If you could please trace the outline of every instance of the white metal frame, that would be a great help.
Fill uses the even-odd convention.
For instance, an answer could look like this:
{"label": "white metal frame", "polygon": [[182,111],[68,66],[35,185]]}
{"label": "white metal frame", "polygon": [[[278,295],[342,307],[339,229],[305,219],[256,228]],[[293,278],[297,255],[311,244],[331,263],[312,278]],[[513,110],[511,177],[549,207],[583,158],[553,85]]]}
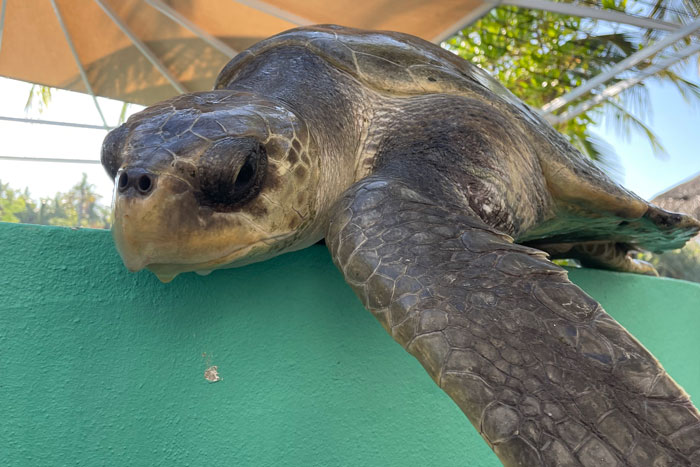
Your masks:
{"label": "white metal frame", "polygon": [[643,28],[673,31],[680,29],[682,25],[631,15],[613,10],[582,6],[569,3],[557,2],[546,0],[503,0],[501,4],[516,6],[523,8],[542,10],[572,16],[597,19],[612,22],[631,25]]}
{"label": "white metal frame", "polygon": [[450,37],[474,23],[490,12],[494,8],[503,3],[502,0],[488,0],[461,18],[455,23],[433,38],[431,42],[438,44],[446,40]]}
{"label": "white metal frame", "polygon": [[679,61],[696,53],[700,52],[700,44],[694,44],[684,48],[680,52],[657,63],[650,66],[636,76],[618,82],[610,86],[590,99],[558,115],[547,114],[545,118],[553,125],[564,123],[570,120],[600,103],[614,96],[640,82],[672,66]]}
{"label": "white metal frame", "polygon": [[[608,88],[588,101],[559,116],[552,115],[552,113],[615,77],[620,73],[651,57],[665,48],[691,35],[699,35],[700,19],[686,25],[678,24],[631,15],[617,11],[546,0],[487,0],[479,7],[434,38],[433,42],[440,43],[478,20],[500,5],[516,6],[522,8],[540,10],[572,16],[596,19],[645,28],[663,30],[671,33],[661,41],[644,48],[623,60],[606,72],[596,76],[582,85],[544,105],[541,110],[547,120],[553,123],[560,123],[568,120],[606,99],[677,62],[681,58],[665,60],[636,77],[630,78]],[[684,58],[698,51],[693,47],[687,47],[684,51]]]}
{"label": "white metal frame", "polygon": [[4,24],[7,0],[0,0],[2,2],[2,6],[0,8],[0,53],[2,49],[2,41],[4,29]]}
{"label": "white metal frame", "polygon": [[225,55],[230,59],[234,57],[238,52],[220,40],[206,32],[183,16],[171,7],[159,0],[143,0],[161,13],[191,32],[204,41]]}
{"label": "white metal frame", "polygon": [[101,161],[97,160],[87,159],[55,158],[35,157],[29,157],[7,156],[0,156],[0,160],[14,161],[31,162],[38,162],[47,163],[47,162],[84,164],[101,164]]}
{"label": "white metal frame", "polygon": [[157,57],[150,48],[143,43],[124,22],[119,19],[112,9],[101,0],[94,0],[112,21],[129,39],[132,43],[144,56],[168,81],[179,93],[184,93],[188,92],[186,88],[169,72],[165,66]]}
{"label": "white metal frame", "polygon": [[683,25],[632,15],[618,11],[547,0],[485,0],[485,2],[453,25],[434,38],[432,42],[439,43],[472,24],[485,15],[492,9],[502,5],[516,6],[522,8],[546,11],[585,18],[589,18],[646,28],[662,30],[672,32],[681,29]]}
{"label": "white metal frame", "polygon": [[275,6],[259,0],[235,0],[236,2],[262,12],[299,26],[307,26],[315,24],[315,22]]}
{"label": "white metal frame", "polygon": [[65,38],[73,56],[77,67],[84,85],[91,96],[105,128],[109,128],[107,122],[86,74],[85,70],[81,62],[72,40],[69,32],[58,7],[55,0],[50,0],[56,16]]}
{"label": "white metal frame", "polygon": [[0,121],[5,121],[23,123],[38,124],[42,124],[60,126],[80,128],[100,130],[106,130],[108,131],[115,128],[115,127],[87,124],[66,122],[47,120],[12,117],[0,116]]}
{"label": "white metal frame", "polygon": [[693,22],[670,34],[660,41],[654,44],[644,48],[629,56],[612,67],[607,72],[600,74],[589,80],[584,84],[559,97],[554,99],[542,107],[542,111],[546,114],[554,112],[565,105],[589,92],[596,87],[608,81],[617,75],[669,46],[694,33],[700,29],[700,18]]}

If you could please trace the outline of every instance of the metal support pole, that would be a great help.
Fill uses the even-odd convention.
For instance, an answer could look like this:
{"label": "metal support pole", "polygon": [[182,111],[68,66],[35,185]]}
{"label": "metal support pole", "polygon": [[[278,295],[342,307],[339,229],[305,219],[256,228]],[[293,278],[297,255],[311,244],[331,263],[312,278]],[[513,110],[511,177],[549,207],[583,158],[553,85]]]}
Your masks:
{"label": "metal support pole", "polygon": [[700,44],[695,44],[684,48],[680,53],[647,68],[643,72],[636,76],[619,82],[612,85],[590,99],[580,104],[572,109],[566,111],[559,115],[553,115],[549,114],[544,117],[553,125],[564,123],[604,101],[612,97],[661,71],[666,69],[685,58],[700,51]]}
{"label": "metal support pole", "polygon": [[494,8],[498,7],[502,3],[501,0],[491,1],[489,0],[480,5],[439,34],[435,36],[432,40],[433,43],[439,44],[477,21],[490,12]]}
{"label": "metal support pole", "polygon": [[555,2],[547,0],[503,0],[502,4],[552,12],[570,16],[575,16],[583,18],[592,18],[617,23],[626,24],[649,29],[657,29],[669,31],[675,31],[681,28],[682,24],[676,24],[644,17],[636,16],[613,10],[583,6],[569,3],[559,2]]}
{"label": "metal support pole", "polygon": [[562,96],[554,99],[542,107],[542,111],[546,114],[551,113],[585,94],[600,85],[611,79],[621,72],[630,68],[649,57],[700,29],[700,19],[698,19],[675,32],[670,34],[660,41],[642,49],[616,64],[606,72],[600,74],[589,80],[584,84],[574,89]]}
{"label": "metal support pole", "polygon": [[169,6],[158,0],[143,0],[148,4],[172,20],[191,32],[204,41],[225,55],[230,59],[239,53],[220,40],[201,29],[178,12]]}
{"label": "metal support pole", "polygon": [[116,127],[76,123],[45,120],[23,118],[0,116],[0,121],[5,121],[21,123],[40,124],[61,126],[79,128],[99,130],[106,130],[108,131]]}
{"label": "metal support pole", "polygon": [[2,5],[0,8],[0,53],[2,49],[2,42],[4,27],[5,15],[6,9],[6,5],[8,0],[0,0],[1,1],[2,1]]}
{"label": "metal support pole", "polygon": [[314,22],[302,17],[259,0],[234,0],[239,3],[262,12],[299,26],[306,26],[314,24],[316,23]]}
{"label": "metal support pole", "polygon": [[55,0],[50,0],[56,16],[75,61],[81,76],[84,85],[91,96],[105,128],[106,129],[109,127],[89,81],[86,73],[78,55],[68,30],[64,22]]}
{"label": "metal support pole", "polygon": [[503,5],[517,6],[523,8],[553,12],[565,15],[596,19],[635,26],[650,29],[655,29],[673,32],[679,30],[683,25],[654,19],[631,15],[618,11],[579,5],[568,3],[545,0],[485,0],[485,2],[432,40],[435,44],[445,40],[458,31],[465,28],[487,14],[493,8]]}
{"label": "metal support pole", "polygon": [[169,82],[179,93],[184,93],[188,92],[181,83],[179,83],[175,77],[173,77],[161,61],[156,56],[151,49],[146,46],[141,40],[137,38],[131,29],[119,19],[113,11],[101,0],[94,0],[106,14],[119,28],[129,39],[132,43],[149,61]]}
{"label": "metal support pole", "polygon": [[101,162],[97,160],[83,159],[56,158],[29,157],[3,156],[0,156],[0,160],[18,161],[27,162],[40,162],[44,163],[48,162],[65,163],[73,163],[96,164],[100,164]]}

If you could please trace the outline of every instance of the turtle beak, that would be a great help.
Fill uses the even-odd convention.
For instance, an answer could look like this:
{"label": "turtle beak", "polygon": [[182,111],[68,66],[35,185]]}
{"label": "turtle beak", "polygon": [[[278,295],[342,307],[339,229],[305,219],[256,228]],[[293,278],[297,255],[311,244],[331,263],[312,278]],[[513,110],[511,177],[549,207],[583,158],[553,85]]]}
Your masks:
{"label": "turtle beak", "polygon": [[[125,265],[132,272],[140,271],[150,264],[171,262],[182,254],[182,246],[180,241],[182,230],[192,223],[196,223],[197,203],[188,184],[180,179],[166,175],[159,176],[142,169],[123,170],[117,174],[113,199],[113,221],[112,232],[116,246]],[[158,274],[161,281],[168,282],[174,278],[176,273]]]}
{"label": "turtle beak", "polygon": [[160,282],[164,283],[168,283],[172,281],[177,275],[176,273],[171,275],[161,274],[157,274],[156,272],[156,277],[158,278]]}
{"label": "turtle beak", "polygon": [[141,169],[126,169],[117,174],[113,199],[113,218],[112,233],[116,246],[125,266],[133,273],[147,268],[164,283],[171,282],[180,272],[199,271],[203,273],[226,266],[246,256],[255,246],[264,243],[266,233],[248,227],[237,218],[219,215],[209,208],[200,206],[191,185],[179,177],[166,173],[154,173]]}

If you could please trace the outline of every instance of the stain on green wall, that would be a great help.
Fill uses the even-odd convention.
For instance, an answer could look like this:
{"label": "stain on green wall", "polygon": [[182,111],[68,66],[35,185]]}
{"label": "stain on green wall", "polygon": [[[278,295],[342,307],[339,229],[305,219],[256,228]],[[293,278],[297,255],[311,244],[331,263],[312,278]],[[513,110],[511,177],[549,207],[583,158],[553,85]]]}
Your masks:
{"label": "stain on green wall", "polygon": [[[381,466],[499,466],[499,462],[450,399],[437,388],[415,360],[403,351],[360,304],[333,266],[325,248],[319,246],[240,269],[218,271],[204,278],[189,273],[163,285],[148,273],[129,274],[123,267],[107,232],[6,224],[0,226],[0,466],[92,465]],[[570,276],[646,344],[690,394],[700,394],[700,286],[688,283],[590,270],[575,270]],[[208,382],[204,372],[215,367],[221,381]]]}

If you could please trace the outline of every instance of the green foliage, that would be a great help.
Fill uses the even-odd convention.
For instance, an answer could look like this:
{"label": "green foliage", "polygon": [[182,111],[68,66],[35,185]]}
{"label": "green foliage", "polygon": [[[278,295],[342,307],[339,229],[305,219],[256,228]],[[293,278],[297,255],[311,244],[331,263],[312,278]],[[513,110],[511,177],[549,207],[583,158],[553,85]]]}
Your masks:
{"label": "green foliage", "polygon": [[[33,84],[30,90],[27,101],[25,105],[25,113],[36,106],[40,114],[47,109],[52,99],[55,88],[52,88],[48,86]],[[123,101],[118,120],[117,126],[123,124],[126,120],[127,113],[131,104]]]}
{"label": "green foliage", "polygon": [[53,88],[41,85],[33,84],[30,91],[25,107],[25,112],[36,106],[41,114],[48,106],[51,101]]}
{"label": "green foliage", "polygon": [[119,125],[123,124],[126,120],[127,111],[128,111],[130,104],[127,102],[123,102],[118,121],[118,125]]}
{"label": "green foliage", "polygon": [[[445,43],[445,47],[486,70],[518,97],[534,108],[538,108],[579,86],[649,44],[664,37],[667,32],[612,26],[608,23],[534,10],[526,10],[508,6],[492,9],[489,14]],[[628,138],[635,134],[643,136],[657,155],[665,155],[664,148],[648,123],[648,117],[651,113],[648,88],[641,82],[557,127],[582,153],[601,163],[610,175],[615,175],[616,169],[614,149],[590,131],[603,117],[622,136]],[[700,16],[700,0],[655,0],[652,4],[647,1],[603,0],[592,5],[679,24],[687,23]],[[700,282],[700,243],[691,242],[683,249],[658,255],[642,254],[640,258],[651,262],[661,275]],[[700,87],[668,68],[657,73],[653,79],[673,85],[688,104],[700,104]],[[654,63],[655,57],[629,69],[636,74]],[[591,97],[587,95],[569,104],[573,106]],[[570,260],[559,260],[559,264],[571,266]],[[678,45],[685,46],[690,39]]]}
{"label": "green foliage", "polygon": [[[509,6],[500,6],[472,25],[447,41],[445,47],[489,72],[518,97],[534,108],[538,108],[577,87],[639,50],[655,37],[630,27],[614,28],[607,23],[536,10],[527,10]],[[633,114],[650,116],[649,96],[643,81],[557,127],[585,155],[610,165],[616,159],[613,148],[596,139],[591,129],[606,114],[608,123],[628,138],[634,133],[643,135],[649,142],[657,155],[664,155],[665,151],[658,138],[645,122]],[[670,0],[658,0],[655,9],[647,3],[622,0],[601,0],[599,7],[669,20],[668,15]],[[700,87],[669,70],[656,74],[657,79],[674,84],[682,95],[690,102],[700,102]],[[700,0],[687,0],[675,6],[672,11],[692,12]],[[636,73],[652,64],[648,59],[629,70]],[[569,105],[575,105],[591,96],[587,95]]]}
{"label": "green foliage", "polygon": [[651,263],[662,276],[691,281],[700,283],[700,243],[697,241],[690,241],[684,248],[677,250],[669,251],[659,254],[644,253],[641,258]]}
{"label": "green foliage", "polygon": [[0,182],[0,221],[5,222],[20,222],[20,216],[27,210],[27,200],[28,196],[26,196],[18,190],[12,189],[8,184]]}
{"label": "green foliage", "polygon": [[23,191],[12,188],[6,183],[0,182],[0,221],[7,222],[20,222],[24,223],[73,227],[110,228],[110,209],[99,203],[100,196],[94,192],[94,186],[88,183],[86,174],[83,174],[82,180],[65,193],[57,193],[53,198],[41,198],[38,202],[32,199],[27,188]]}

